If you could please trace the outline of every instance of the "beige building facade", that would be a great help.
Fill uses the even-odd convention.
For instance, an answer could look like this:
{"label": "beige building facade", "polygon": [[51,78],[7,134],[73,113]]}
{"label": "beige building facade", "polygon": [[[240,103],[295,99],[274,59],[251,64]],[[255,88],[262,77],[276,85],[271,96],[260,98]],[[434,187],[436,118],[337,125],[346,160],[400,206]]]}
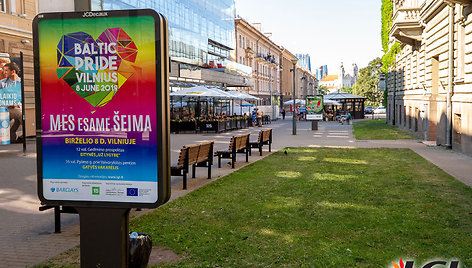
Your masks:
{"label": "beige building facade", "polygon": [[[274,103],[280,104],[284,101],[291,99],[293,94],[293,73],[289,70],[293,69],[292,59],[297,57],[286,49],[276,44],[265,34],[261,30],[260,24],[251,24],[238,16],[235,20],[236,46],[233,60],[241,64],[252,67],[253,72],[251,85],[244,91],[262,99],[260,104],[265,105],[269,105],[271,95]],[[303,98],[307,95],[315,94],[318,83],[314,75],[307,70],[300,68],[297,64],[296,81],[296,87],[295,89],[297,98]]]}
{"label": "beige building facade", "polygon": [[261,98],[261,105],[269,105],[271,96],[274,102],[280,94],[280,60],[281,48],[269,39],[266,35],[261,32],[260,24],[252,25],[241,18],[235,18],[235,26],[236,48],[234,52],[234,60],[238,63],[252,67],[252,81],[251,86],[247,88],[246,92],[257,97]]}
{"label": "beige building facade", "polygon": [[396,65],[389,70],[387,78],[388,102],[388,122],[415,133],[425,140],[433,141],[438,145],[443,145],[472,156],[472,18],[470,14],[472,10],[472,0],[394,0],[393,25],[390,31],[391,45],[395,41],[402,43],[402,48],[396,57]]}
{"label": "beige building facade", "polygon": [[37,12],[37,2],[34,0],[0,0],[0,53],[8,53],[10,57],[20,57],[20,52],[23,52],[24,63],[25,109],[26,131],[26,136],[31,136],[35,135],[35,112],[33,55],[32,30],[32,21]]}

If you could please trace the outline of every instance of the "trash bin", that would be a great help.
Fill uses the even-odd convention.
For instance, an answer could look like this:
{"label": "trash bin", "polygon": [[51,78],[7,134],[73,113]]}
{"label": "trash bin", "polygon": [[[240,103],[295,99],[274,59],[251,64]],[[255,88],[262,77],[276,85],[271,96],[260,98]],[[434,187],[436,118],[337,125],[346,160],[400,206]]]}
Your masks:
{"label": "trash bin", "polygon": [[132,232],[129,236],[129,268],[146,268],[148,264],[150,255],[152,248],[152,240],[151,235],[137,232]]}

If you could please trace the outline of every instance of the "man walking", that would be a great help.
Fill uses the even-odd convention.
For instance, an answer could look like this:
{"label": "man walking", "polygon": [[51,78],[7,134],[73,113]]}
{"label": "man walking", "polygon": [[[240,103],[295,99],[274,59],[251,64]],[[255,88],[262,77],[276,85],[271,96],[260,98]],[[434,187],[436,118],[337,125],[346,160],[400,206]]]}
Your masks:
{"label": "man walking", "polygon": [[284,121],[285,119],[286,112],[284,108],[282,110],[282,115]]}
{"label": "man walking", "polygon": [[257,112],[257,116],[258,126],[261,127],[262,127],[262,123],[263,111],[260,109],[258,109]]}

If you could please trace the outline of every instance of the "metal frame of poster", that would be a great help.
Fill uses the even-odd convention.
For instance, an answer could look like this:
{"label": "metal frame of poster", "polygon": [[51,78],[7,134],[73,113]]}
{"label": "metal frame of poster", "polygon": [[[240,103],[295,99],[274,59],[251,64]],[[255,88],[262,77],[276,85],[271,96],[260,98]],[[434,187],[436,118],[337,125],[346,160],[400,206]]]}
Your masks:
{"label": "metal frame of poster", "polygon": [[323,120],[323,96],[321,95],[307,95],[305,104],[306,110],[306,120]]}
{"label": "metal frame of poster", "polygon": [[45,13],[35,16],[33,26],[36,111],[38,195],[43,204],[83,207],[126,208],[155,208],[167,202],[170,196],[169,93],[168,23],[164,16],[150,9],[91,12]]}

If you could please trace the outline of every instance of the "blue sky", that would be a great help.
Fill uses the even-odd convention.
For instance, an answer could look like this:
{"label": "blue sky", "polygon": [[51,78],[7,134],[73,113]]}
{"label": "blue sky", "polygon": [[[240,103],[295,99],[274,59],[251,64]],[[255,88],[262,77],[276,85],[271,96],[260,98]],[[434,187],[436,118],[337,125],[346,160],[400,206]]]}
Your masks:
{"label": "blue sky", "polygon": [[236,0],[236,13],[251,23],[258,22],[262,23],[262,32],[271,32],[273,41],[295,53],[307,53],[311,55],[312,71],[321,65],[328,65],[328,74],[338,74],[340,63],[343,62],[346,70],[350,69],[352,63],[357,63],[359,68],[365,67],[373,59],[382,55],[382,50],[380,36],[380,14],[381,0],[364,0],[360,1],[346,0],[292,0],[288,1],[278,0]]}

